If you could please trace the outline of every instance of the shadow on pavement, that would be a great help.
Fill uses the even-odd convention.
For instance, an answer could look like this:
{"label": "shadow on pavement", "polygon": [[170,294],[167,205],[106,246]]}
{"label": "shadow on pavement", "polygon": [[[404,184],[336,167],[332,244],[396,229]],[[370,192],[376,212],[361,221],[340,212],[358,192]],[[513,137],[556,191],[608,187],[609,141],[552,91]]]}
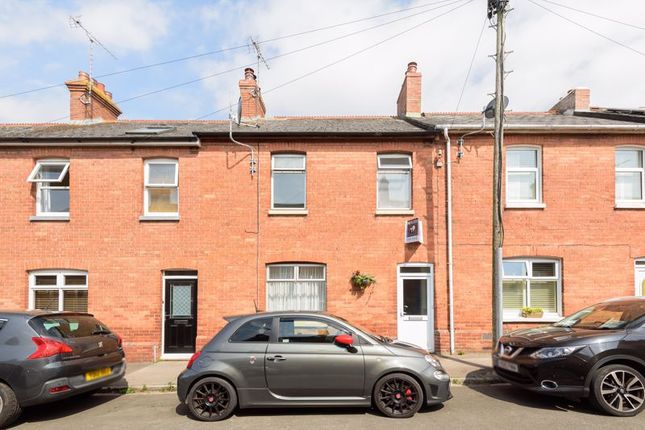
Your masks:
{"label": "shadow on pavement", "polygon": [[551,396],[532,392],[520,388],[507,383],[498,383],[500,384],[487,385],[477,384],[469,385],[468,388],[478,392],[486,396],[500,401],[531,408],[555,411],[572,412],[595,415],[602,415],[591,406],[588,401],[555,396]]}
{"label": "shadow on pavement", "polygon": [[[233,414],[238,417],[255,416],[261,417],[264,416],[282,416],[325,415],[373,415],[385,418],[376,408],[354,407],[349,407],[345,408],[337,407],[294,407],[292,408],[264,408],[242,409],[237,409]],[[185,416],[191,419],[196,420],[189,413],[186,405],[180,402],[175,410],[178,415]],[[418,414],[432,413],[443,408],[443,405],[423,406]]]}
{"label": "shadow on pavement", "polygon": [[81,395],[50,403],[28,407],[24,409],[21,415],[12,427],[25,423],[43,422],[56,419],[62,418],[80,413],[109,402],[121,396],[121,394],[113,393],[105,394],[92,394]]}

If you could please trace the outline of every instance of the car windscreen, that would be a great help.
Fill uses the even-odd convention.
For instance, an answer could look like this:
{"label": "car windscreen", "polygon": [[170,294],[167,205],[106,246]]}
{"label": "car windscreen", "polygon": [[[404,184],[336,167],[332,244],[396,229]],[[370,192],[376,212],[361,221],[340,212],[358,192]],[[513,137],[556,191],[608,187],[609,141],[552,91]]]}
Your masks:
{"label": "car windscreen", "polygon": [[645,302],[609,302],[592,306],[582,310],[554,324],[559,327],[566,327],[586,329],[605,329],[609,330],[614,329],[620,329],[625,327],[632,322],[645,317]]}
{"label": "car windscreen", "polygon": [[66,339],[79,338],[102,334],[111,334],[109,328],[93,317],[88,315],[45,315],[36,317],[30,320],[30,325],[42,336]]}

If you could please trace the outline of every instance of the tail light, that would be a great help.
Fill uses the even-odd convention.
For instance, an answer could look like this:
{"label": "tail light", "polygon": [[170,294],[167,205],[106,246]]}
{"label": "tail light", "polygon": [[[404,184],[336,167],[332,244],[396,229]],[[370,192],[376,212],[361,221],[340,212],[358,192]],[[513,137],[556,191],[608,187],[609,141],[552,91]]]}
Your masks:
{"label": "tail light", "polygon": [[199,351],[193,354],[188,362],[187,367],[187,369],[190,369],[201,353],[201,351]]}
{"label": "tail light", "polygon": [[117,346],[120,348],[122,348],[122,340],[121,336],[117,335],[116,334],[117,342]]}
{"label": "tail light", "polygon": [[58,355],[65,353],[70,353],[73,351],[71,347],[66,344],[49,338],[33,337],[32,340],[37,347],[36,351],[29,356],[28,359],[36,359],[50,357]]}

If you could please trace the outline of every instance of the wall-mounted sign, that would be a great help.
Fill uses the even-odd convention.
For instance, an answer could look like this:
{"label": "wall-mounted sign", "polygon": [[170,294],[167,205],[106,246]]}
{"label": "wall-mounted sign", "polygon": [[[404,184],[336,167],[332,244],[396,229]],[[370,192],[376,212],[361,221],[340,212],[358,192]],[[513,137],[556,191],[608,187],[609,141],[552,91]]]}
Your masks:
{"label": "wall-mounted sign", "polygon": [[405,243],[423,243],[423,231],[422,222],[419,218],[416,218],[406,221],[405,228]]}

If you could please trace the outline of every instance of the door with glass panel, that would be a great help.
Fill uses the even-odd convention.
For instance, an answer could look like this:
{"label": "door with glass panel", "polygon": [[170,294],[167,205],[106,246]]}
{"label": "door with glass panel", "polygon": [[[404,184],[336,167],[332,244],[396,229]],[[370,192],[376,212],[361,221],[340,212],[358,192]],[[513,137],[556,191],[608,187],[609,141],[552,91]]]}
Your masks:
{"label": "door with glass panel", "polygon": [[641,296],[645,296],[645,259],[635,261],[635,277],[636,295]]}
{"label": "door with glass panel", "polygon": [[197,326],[197,279],[166,279],[165,284],[165,316],[164,339],[164,354],[185,353],[195,353]]}
{"label": "door with glass panel", "polygon": [[398,267],[397,291],[398,316],[397,333],[398,340],[417,345],[430,351],[434,351],[434,338],[433,267],[429,264],[405,264]]}

